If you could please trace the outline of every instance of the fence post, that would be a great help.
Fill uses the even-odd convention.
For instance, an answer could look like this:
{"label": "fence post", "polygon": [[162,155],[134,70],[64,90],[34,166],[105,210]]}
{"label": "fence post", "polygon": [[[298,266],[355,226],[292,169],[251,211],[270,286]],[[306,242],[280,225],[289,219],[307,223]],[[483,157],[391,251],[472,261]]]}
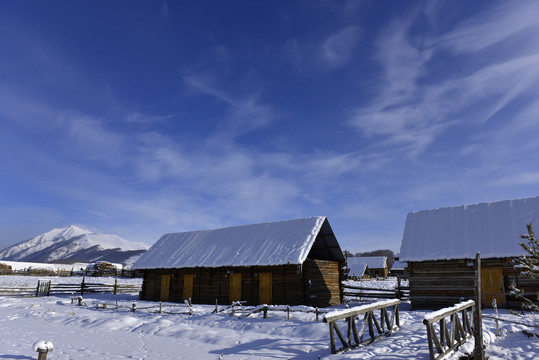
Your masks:
{"label": "fence post", "polygon": [[331,353],[336,355],[335,333],[334,335],[334,322],[330,322],[329,325],[330,339]]}
{"label": "fence post", "polygon": [[49,341],[38,341],[33,345],[34,351],[38,352],[38,360],[46,360],[47,358],[47,353],[53,351],[53,343]]}
{"label": "fence post", "polygon": [[428,343],[429,347],[429,351],[430,359],[433,360],[435,359],[435,355],[434,350],[433,341],[432,326],[429,324],[426,325]]}
{"label": "fence post", "polygon": [[496,336],[500,336],[499,320],[498,316],[498,312],[496,298],[493,298],[492,305],[494,309],[495,313],[495,315],[496,321],[495,319],[496,325]]}
{"label": "fence post", "polygon": [[395,305],[394,310],[394,315],[396,323],[397,326],[400,327],[399,312],[399,305],[397,305],[399,304]]}
{"label": "fence post", "polygon": [[316,316],[316,322],[320,321],[319,320],[319,311],[318,307],[315,308]]}
{"label": "fence post", "polygon": [[117,293],[117,289],[118,285],[117,281],[117,277],[115,277],[115,281],[113,293],[115,296]]}
{"label": "fence post", "polygon": [[287,320],[290,320],[290,307],[291,306],[287,305]]}
{"label": "fence post", "polygon": [[136,303],[134,300],[132,303],[132,312],[135,312],[136,310]]}
{"label": "fence post", "polygon": [[481,261],[480,252],[477,252],[476,257],[475,283],[474,292],[475,303],[474,314],[474,328],[473,330],[475,343],[474,350],[474,358],[477,360],[484,360],[485,357],[483,345],[482,319],[481,302]]}
{"label": "fence post", "polygon": [[264,305],[263,312],[263,318],[266,319],[267,319],[268,307],[268,305]]}
{"label": "fence post", "polygon": [[85,295],[84,294],[85,282],[85,277],[83,277],[81,285],[81,296]]}

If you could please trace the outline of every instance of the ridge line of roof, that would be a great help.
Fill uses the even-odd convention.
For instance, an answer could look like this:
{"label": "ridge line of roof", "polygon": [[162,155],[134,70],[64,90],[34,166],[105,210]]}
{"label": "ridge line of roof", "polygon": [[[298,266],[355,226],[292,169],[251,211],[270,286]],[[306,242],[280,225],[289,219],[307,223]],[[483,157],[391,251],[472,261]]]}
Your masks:
{"label": "ridge line of roof", "polygon": [[512,199],[489,201],[475,203],[465,204],[450,206],[446,206],[435,208],[424,209],[422,210],[411,211],[407,214],[413,214],[442,209],[461,208],[461,207],[466,208],[466,207],[482,205],[487,204],[494,204],[506,202],[518,201],[532,199],[539,198],[539,196],[533,196],[531,197],[527,197]]}
{"label": "ridge line of roof", "polygon": [[174,232],[166,233],[160,237],[171,234],[189,233],[196,232],[211,231],[237,228],[253,226],[258,226],[266,224],[272,224],[288,222],[303,220],[318,218],[322,218],[327,219],[327,216],[313,216],[309,217],[299,218],[294,219],[282,220],[262,222],[258,223],[238,225],[219,227],[208,229],[191,230]]}

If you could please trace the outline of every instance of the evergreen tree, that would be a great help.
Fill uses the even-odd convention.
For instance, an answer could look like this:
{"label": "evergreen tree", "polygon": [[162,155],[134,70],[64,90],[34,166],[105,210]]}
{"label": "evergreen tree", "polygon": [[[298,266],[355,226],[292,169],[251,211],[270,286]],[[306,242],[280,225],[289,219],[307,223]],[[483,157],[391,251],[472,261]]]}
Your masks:
{"label": "evergreen tree", "polygon": [[[528,234],[521,235],[521,238],[528,240],[520,242],[520,244],[526,253],[520,257],[513,260],[514,268],[522,275],[532,279],[539,278],[539,242],[535,236],[531,224],[527,224]],[[517,298],[521,300],[523,309],[534,311],[539,311],[539,306],[529,299],[524,296],[524,292],[513,285],[511,287],[512,292]]]}

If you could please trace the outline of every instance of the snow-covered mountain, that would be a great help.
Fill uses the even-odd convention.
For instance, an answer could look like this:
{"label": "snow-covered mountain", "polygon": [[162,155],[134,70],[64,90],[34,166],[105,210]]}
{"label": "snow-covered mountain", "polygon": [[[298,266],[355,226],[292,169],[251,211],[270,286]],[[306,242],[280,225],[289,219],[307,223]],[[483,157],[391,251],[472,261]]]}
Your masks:
{"label": "snow-covered mountain", "polygon": [[66,228],[55,229],[19,243],[0,251],[0,260],[39,262],[60,262],[64,263],[79,262],[109,261],[116,263],[133,263],[133,257],[137,257],[146,251],[147,245],[128,241],[116,235],[97,233],[72,225]]}

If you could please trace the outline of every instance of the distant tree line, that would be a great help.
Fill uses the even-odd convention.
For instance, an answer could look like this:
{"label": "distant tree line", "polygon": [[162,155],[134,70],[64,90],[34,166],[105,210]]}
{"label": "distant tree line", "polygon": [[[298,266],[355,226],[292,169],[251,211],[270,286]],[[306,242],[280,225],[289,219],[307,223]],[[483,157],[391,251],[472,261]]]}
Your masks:
{"label": "distant tree line", "polygon": [[354,253],[356,254],[354,254],[347,250],[344,250],[344,253],[347,258],[350,257],[366,257],[383,256],[387,256],[390,269],[394,262],[395,255],[392,250],[386,249],[379,249],[374,251]]}

